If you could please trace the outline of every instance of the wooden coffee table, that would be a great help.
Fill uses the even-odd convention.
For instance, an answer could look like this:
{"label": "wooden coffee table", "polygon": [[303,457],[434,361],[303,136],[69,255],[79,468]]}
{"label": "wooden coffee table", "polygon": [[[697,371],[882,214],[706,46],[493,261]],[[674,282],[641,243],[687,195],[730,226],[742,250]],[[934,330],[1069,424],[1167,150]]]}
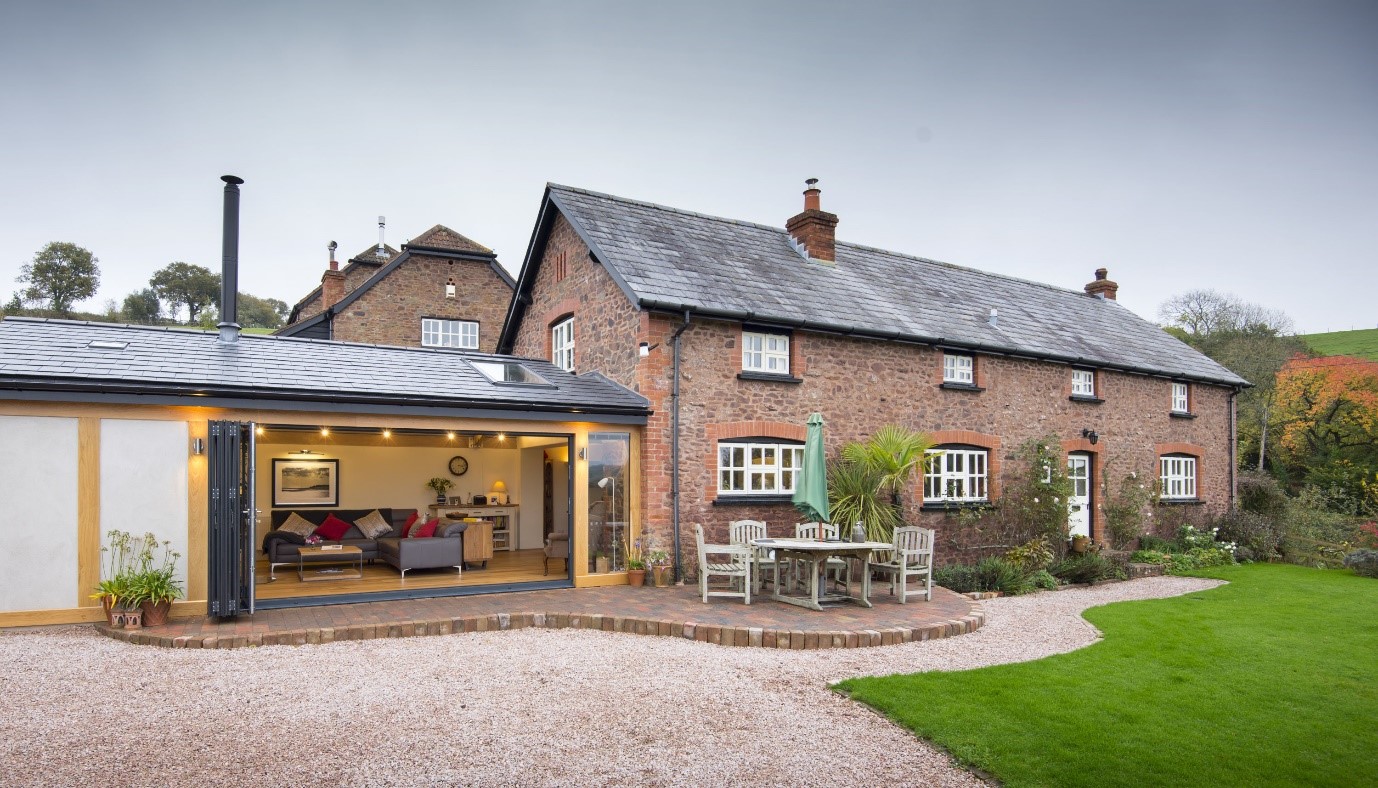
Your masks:
{"label": "wooden coffee table", "polygon": [[[336,548],[317,546],[303,546],[299,548],[298,573],[300,582],[352,579],[362,579],[363,575],[362,568],[363,564],[362,549],[356,546],[343,546]],[[304,567],[309,564],[313,565],[344,564],[351,565],[355,572],[351,573],[341,568],[326,569],[313,572],[311,577],[305,574]]]}

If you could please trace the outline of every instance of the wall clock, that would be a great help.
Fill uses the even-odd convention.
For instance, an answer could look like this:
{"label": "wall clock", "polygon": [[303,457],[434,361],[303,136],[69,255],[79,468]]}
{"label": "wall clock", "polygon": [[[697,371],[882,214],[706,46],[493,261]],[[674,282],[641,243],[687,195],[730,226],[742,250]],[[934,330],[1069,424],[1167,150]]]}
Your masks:
{"label": "wall clock", "polygon": [[448,465],[450,474],[454,476],[462,476],[468,471],[468,461],[462,456],[457,455],[451,458]]}

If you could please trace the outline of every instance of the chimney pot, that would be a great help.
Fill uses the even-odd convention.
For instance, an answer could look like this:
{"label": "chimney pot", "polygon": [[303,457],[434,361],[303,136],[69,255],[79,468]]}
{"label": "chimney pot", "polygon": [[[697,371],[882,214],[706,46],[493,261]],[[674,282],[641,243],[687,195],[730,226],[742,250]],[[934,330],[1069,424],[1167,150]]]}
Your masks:
{"label": "chimney pot", "polygon": [[1090,295],[1111,300],[1117,300],[1118,283],[1108,279],[1108,270],[1102,267],[1095,270],[1095,279],[1084,286],[1085,292]]}
{"label": "chimney pot", "polygon": [[817,186],[818,178],[808,178],[804,193],[804,210],[787,221],[786,228],[790,235],[801,247],[809,259],[827,263],[835,263],[835,228],[838,222],[838,216],[821,210],[820,191]]}

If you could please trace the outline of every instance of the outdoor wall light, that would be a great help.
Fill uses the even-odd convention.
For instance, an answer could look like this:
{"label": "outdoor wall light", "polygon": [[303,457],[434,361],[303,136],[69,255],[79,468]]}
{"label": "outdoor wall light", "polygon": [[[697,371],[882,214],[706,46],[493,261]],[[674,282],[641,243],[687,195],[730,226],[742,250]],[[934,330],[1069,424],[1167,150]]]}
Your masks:
{"label": "outdoor wall light", "polygon": [[205,443],[204,438],[193,438],[191,442],[191,451],[193,455],[198,456],[204,454],[205,448]]}
{"label": "outdoor wall light", "polygon": [[1084,428],[1081,433],[1082,437],[1088,440],[1091,445],[1096,445],[1098,442],[1099,436],[1096,431]]}
{"label": "outdoor wall light", "polygon": [[650,351],[658,347],[660,343],[654,344],[644,341],[639,343],[639,357],[649,357]]}

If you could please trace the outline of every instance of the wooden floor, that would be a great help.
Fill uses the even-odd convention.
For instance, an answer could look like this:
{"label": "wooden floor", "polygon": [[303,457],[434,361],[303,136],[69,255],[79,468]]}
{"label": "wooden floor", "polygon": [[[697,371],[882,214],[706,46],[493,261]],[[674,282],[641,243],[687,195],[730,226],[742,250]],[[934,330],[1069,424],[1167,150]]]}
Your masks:
{"label": "wooden floor", "polygon": [[[543,550],[497,551],[484,569],[480,564],[472,564],[462,574],[453,569],[424,569],[408,570],[406,578],[402,578],[398,570],[380,560],[371,563],[365,562],[362,579],[346,579],[304,582],[299,580],[295,563],[289,566],[279,565],[276,569],[276,580],[269,582],[269,568],[265,557],[260,556],[256,564],[256,598],[260,600],[342,594],[515,583],[562,579],[567,571],[563,561],[551,560],[550,575],[543,575]],[[343,568],[346,574],[353,574],[353,568],[341,565],[330,568]],[[308,574],[315,571],[309,564],[306,570]]]}

